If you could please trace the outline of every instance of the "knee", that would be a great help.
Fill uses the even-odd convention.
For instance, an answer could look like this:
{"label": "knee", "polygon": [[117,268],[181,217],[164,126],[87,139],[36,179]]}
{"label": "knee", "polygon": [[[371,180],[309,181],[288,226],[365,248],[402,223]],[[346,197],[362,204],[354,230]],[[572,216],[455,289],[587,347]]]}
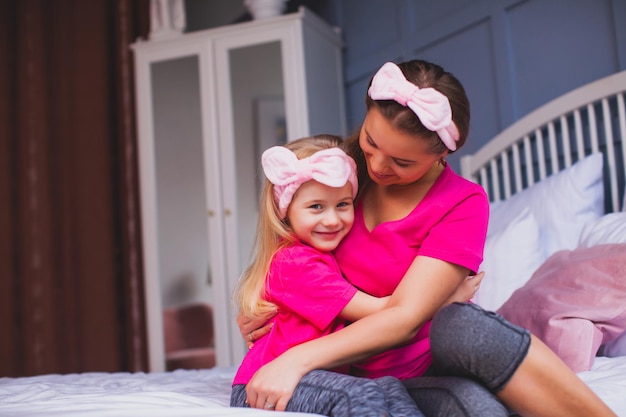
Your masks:
{"label": "knee", "polygon": [[431,349],[434,359],[450,366],[464,368],[470,364],[485,361],[490,361],[492,355],[499,344],[496,340],[508,338],[508,329],[503,329],[504,320],[494,312],[487,311],[472,303],[454,303],[440,310],[434,317],[430,332]]}
{"label": "knee", "polygon": [[468,344],[479,340],[484,336],[483,332],[485,328],[479,324],[483,321],[482,317],[486,312],[474,304],[466,303],[452,303],[439,311],[433,319],[430,331],[431,348],[435,351],[443,353],[446,350],[452,349],[456,352],[458,348],[467,347]]}
{"label": "knee", "polygon": [[466,375],[481,381],[487,386],[495,391],[499,390],[503,385],[510,378],[524,358],[528,349],[530,338],[528,331],[510,323],[496,313],[484,310],[475,304],[467,303],[455,303],[442,309],[434,318],[430,331],[433,366],[443,374]]}

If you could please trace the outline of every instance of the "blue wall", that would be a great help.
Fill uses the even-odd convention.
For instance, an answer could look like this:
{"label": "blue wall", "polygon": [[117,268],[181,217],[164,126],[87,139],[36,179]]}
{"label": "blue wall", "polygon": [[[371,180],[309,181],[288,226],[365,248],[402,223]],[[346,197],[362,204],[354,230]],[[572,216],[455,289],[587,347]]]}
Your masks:
{"label": "blue wall", "polygon": [[344,59],[348,123],[350,128],[357,129],[364,115],[364,94],[370,78],[382,63],[388,60],[399,61],[416,58],[425,59],[439,64],[457,76],[465,86],[472,104],[472,125],[469,138],[464,148],[449,158],[453,168],[459,172],[459,156],[473,152],[497,133],[537,107],[570,90],[607,75],[626,69],[626,0],[328,0],[316,12],[341,29],[345,43]]}

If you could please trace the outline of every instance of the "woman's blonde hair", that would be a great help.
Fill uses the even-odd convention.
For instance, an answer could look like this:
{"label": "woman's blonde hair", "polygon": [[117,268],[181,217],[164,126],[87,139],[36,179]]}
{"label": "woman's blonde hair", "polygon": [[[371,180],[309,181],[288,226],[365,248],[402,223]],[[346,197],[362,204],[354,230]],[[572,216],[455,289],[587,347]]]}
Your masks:
{"label": "woman's blonde hair", "polygon": [[[248,317],[258,317],[274,309],[276,307],[264,299],[266,277],[274,254],[280,249],[294,243],[298,239],[286,220],[281,220],[278,207],[274,197],[274,185],[265,178],[259,206],[259,218],[253,254],[253,259],[250,265],[245,269],[240,278],[235,294],[235,298],[242,314]],[[315,153],[322,150],[341,146],[343,140],[339,137],[325,134],[299,139],[288,143],[284,146],[290,150],[300,159],[309,157]]]}

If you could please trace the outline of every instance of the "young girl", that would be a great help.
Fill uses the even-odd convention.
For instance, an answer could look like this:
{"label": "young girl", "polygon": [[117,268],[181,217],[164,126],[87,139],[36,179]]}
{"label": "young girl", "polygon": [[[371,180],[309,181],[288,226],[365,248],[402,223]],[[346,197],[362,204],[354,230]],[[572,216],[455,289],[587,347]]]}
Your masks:
{"label": "young girl", "polygon": [[[267,178],[264,186],[256,245],[256,258],[244,273],[237,294],[241,310],[252,317],[262,315],[270,309],[278,308],[270,333],[256,342],[244,359],[234,379],[230,406],[238,407],[249,406],[245,389],[248,382],[259,368],[293,346],[343,328],[345,320],[354,321],[383,308],[387,298],[376,298],[357,290],[344,279],[331,252],[351,229],[354,219],[353,201],[358,190],[355,162],[338,147],[342,139],[328,135],[321,135],[292,142],[287,145],[270,148],[262,155],[262,165]],[[332,415],[380,416],[384,415],[417,416],[421,414],[400,381],[392,377],[370,380],[324,371],[314,371],[303,378],[286,410]],[[267,399],[262,405],[255,404],[251,406],[273,409],[275,405]],[[333,390],[320,389],[319,380],[327,381]]]}

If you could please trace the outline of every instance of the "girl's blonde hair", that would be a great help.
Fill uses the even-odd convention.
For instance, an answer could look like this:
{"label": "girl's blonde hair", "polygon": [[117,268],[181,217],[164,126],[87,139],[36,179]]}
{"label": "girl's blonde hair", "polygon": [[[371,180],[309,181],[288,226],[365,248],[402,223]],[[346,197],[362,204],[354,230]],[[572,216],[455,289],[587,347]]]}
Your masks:
{"label": "girl's blonde hair", "polygon": [[[264,299],[266,278],[273,256],[279,249],[291,245],[298,239],[286,220],[281,220],[278,207],[274,197],[274,186],[266,177],[264,184],[259,206],[259,217],[252,261],[242,274],[235,293],[235,298],[242,314],[248,317],[259,317],[275,308],[275,306]],[[331,135],[317,135],[310,137],[306,137],[288,143],[284,146],[290,150],[300,159],[306,158],[321,150],[342,146],[342,138]]]}

